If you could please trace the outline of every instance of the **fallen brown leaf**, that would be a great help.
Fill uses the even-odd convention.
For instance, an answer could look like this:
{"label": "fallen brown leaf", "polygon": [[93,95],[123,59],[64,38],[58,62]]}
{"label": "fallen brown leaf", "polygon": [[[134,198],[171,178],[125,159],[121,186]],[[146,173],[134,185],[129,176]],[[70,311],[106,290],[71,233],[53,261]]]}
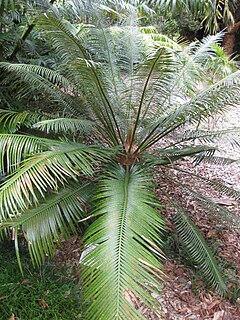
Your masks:
{"label": "fallen brown leaf", "polygon": [[40,299],[39,302],[40,307],[43,309],[47,309],[49,307],[47,303],[42,299]]}

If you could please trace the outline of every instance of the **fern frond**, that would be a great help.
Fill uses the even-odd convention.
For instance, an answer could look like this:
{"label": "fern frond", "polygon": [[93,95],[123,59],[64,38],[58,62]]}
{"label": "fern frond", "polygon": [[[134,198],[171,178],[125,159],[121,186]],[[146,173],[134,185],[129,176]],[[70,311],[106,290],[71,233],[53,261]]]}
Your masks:
{"label": "fern frond", "polygon": [[238,191],[226,185],[215,180],[209,179],[204,177],[204,176],[193,173],[183,169],[177,167],[173,167],[174,170],[181,172],[184,174],[189,175],[198,179],[205,182],[216,190],[228,196],[233,198],[237,201],[240,201],[240,191]]}
{"label": "fern frond", "polygon": [[5,62],[0,62],[0,69],[2,69],[5,74],[4,78],[3,83],[9,85],[14,89],[15,88],[19,97],[25,96],[25,95],[36,91],[41,93],[44,92],[48,93],[53,100],[58,102],[65,108],[74,112],[79,109],[79,102],[81,105],[81,99],[73,95],[74,87],[72,83],[66,78],[62,76],[55,71],[50,70],[50,69],[35,65],[13,64]]}
{"label": "fern frond", "polygon": [[149,154],[143,155],[143,157],[151,166],[171,164],[178,160],[183,159],[187,157],[197,157],[198,153],[200,158],[208,157],[212,157],[215,151],[215,147],[201,146],[196,146],[192,147],[184,146],[181,148],[163,149],[154,153],[155,154]]}
{"label": "fern frond", "polygon": [[1,215],[2,219],[15,216],[20,212],[25,210],[39,202],[39,198],[44,198],[46,193],[49,189],[55,191],[59,190],[59,185],[64,185],[70,177],[71,178],[76,179],[77,176],[82,175],[92,175],[94,171],[93,165],[96,164],[97,159],[103,159],[104,152],[101,149],[93,147],[88,147],[84,145],[75,143],[55,141],[55,144],[50,146],[48,150],[34,154],[23,161],[20,167],[4,182],[0,188],[0,201]]}
{"label": "fern frond", "polygon": [[54,194],[53,194],[44,202],[40,204],[37,208],[31,209],[12,219],[2,222],[0,226],[0,231],[12,229],[16,231],[20,229],[22,231],[17,234],[23,233],[28,243],[28,247],[33,261],[38,265],[42,264],[48,256],[52,255],[57,244],[60,244],[60,235],[66,238],[70,235],[70,232],[76,232],[76,224],[78,220],[86,216],[86,203],[93,191],[93,188],[89,184],[83,185],[79,183],[73,183]]}
{"label": "fern frond", "polygon": [[50,142],[50,140],[42,138],[32,136],[28,136],[19,134],[0,134],[0,173],[3,175],[11,173],[17,169],[21,164],[24,159],[31,154],[40,152],[41,151],[47,150]]}
{"label": "fern frond", "polygon": [[194,158],[195,158],[193,162],[194,163],[197,165],[201,162],[210,163],[208,164],[217,165],[228,165],[230,164],[239,162],[240,160],[236,159],[235,159],[224,157],[209,155],[211,156],[207,155],[199,154],[200,155],[195,155]]}
{"label": "fern frond", "polygon": [[33,128],[39,129],[48,133],[50,132],[59,133],[70,133],[75,134],[79,132],[82,133],[90,133],[93,129],[93,122],[89,120],[82,119],[64,118],[55,118],[57,119],[43,120],[39,122],[38,122],[33,125]]}
{"label": "fern frond", "polygon": [[135,167],[129,171],[121,167],[117,167],[108,172],[108,178],[104,178],[101,182],[101,187],[96,200],[96,215],[100,216],[89,228],[85,237],[86,242],[85,248],[95,248],[82,258],[82,277],[84,281],[84,298],[86,302],[91,302],[86,312],[86,318],[91,319],[126,319],[133,318],[139,319],[143,318],[126,299],[128,292],[139,298],[148,306],[157,311],[157,302],[149,292],[157,290],[161,276],[161,264],[156,255],[162,256],[159,244],[161,247],[160,233],[163,228],[163,222],[161,216],[152,208],[155,204],[154,198],[148,188],[148,182],[144,174]]}
{"label": "fern frond", "polygon": [[36,122],[40,120],[47,119],[48,117],[42,114],[43,115],[31,112],[33,113],[27,111],[19,112],[11,110],[4,109],[0,109],[0,122],[3,126],[3,129],[7,131],[12,133],[19,129],[21,125],[29,126]]}
{"label": "fern frond", "polygon": [[190,130],[185,131],[183,136],[180,141],[182,142],[192,140],[197,140],[205,142],[212,142],[217,138],[225,137],[230,135],[237,134],[240,132],[240,128],[238,127],[234,127],[236,128],[232,128],[224,130],[192,130],[194,131]]}
{"label": "fern frond", "polygon": [[185,212],[180,208],[178,208],[178,212],[174,218],[173,221],[177,229],[177,231],[187,251],[199,270],[203,275],[206,280],[209,284],[214,286],[220,294],[226,294],[227,288],[220,271],[215,257],[206,243],[203,237],[200,232]]}
{"label": "fern frond", "polygon": [[[219,223],[221,225],[225,225],[233,227],[239,229],[240,223],[240,218],[235,214],[221,206],[216,203],[208,197],[197,191],[193,190],[193,188],[185,183],[184,184],[179,181],[162,172],[160,173],[167,179],[173,183],[175,183],[183,189],[187,191],[189,194],[193,196],[193,200],[198,202],[202,205],[208,209],[209,214],[215,218]],[[234,193],[237,198],[239,195],[237,191]],[[180,170],[176,167],[174,167],[175,170]],[[193,177],[195,175],[193,174],[192,174]],[[190,175],[191,176],[191,172]]]}
{"label": "fern frond", "polygon": [[71,82],[74,83],[79,92],[83,92],[86,99],[91,99],[89,105],[91,106],[91,110],[97,114],[98,118],[108,130],[107,131],[111,136],[116,145],[119,139],[122,141],[122,135],[119,128],[113,108],[112,100],[106,89],[102,75],[103,70],[99,62],[93,60],[85,42],[83,38],[76,28],[72,25],[65,23],[60,19],[53,15],[44,15],[38,20],[44,30],[45,28],[54,48],[56,48],[59,55],[63,63],[67,62],[67,64],[63,66],[68,69]]}

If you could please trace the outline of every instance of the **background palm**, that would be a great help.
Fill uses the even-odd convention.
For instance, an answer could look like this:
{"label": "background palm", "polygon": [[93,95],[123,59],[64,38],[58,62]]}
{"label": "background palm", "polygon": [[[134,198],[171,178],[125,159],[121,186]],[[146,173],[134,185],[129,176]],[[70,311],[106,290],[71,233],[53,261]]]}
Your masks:
{"label": "background palm", "polygon": [[[75,25],[63,20],[57,11],[39,17],[38,21],[63,63],[58,68],[62,73],[32,65],[1,63],[0,68],[5,73],[4,84],[9,84],[18,91],[19,97],[33,91],[44,92],[66,111],[56,118],[48,114],[19,113],[1,109],[1,119],[5,132],[0,137],[1,149],[1,171],[6,177],[0,188],[1,228],[3,235],[12,232],[18,250],[18,233],[23,234],[27,240],[33,261],[39,264],[44,261],[45,256],[53,253],[55,243],[60,242],[59,233],[67,237],[70,229],[75,230],[77,222],[92,221],[85,235],[85,248],[90,250],[81,261],[87,319],[137,319],[141,317],[127,298],[129,292],[140,298],[148,306],[157,312],[158,302],[152,298],[151,291],[159,291],[159,281],[162,277],[160,261],[163,255],[161,249],[164,224],[159,212],[161,201],[157,201],[153,192],[152,178],[154,169],[165,179],[171,180],[171,176],[161,167],[181,170],[173,162],[193,155],[197,161],[206,159],[214,161],[214,148],[188,143],[197,139],[201,142],[221,136],[227,132],[209,132],[196,130],[184,133],[183,128],[186,123],[198,124],[210,115],[220,112],[239,101],[239,71],[196,93],[198,85],[206,75],[209,58],[213,53],[212,45],[219,41],[221,35],[208,38],[202,43],[194,43],[182,50],[179,46],[165,37],[159,35],[157,42],[152,41],[151,34],[148,39],[148,52],[144,56],[142,48],[147,43],[133,19],[129,19],[125,28],[108,28],[102,24],[101,17],[96,17],[94,26]],[[226,293],[226,287],[221,276],[215,259],[200,233],[182,208],[169,197],[169,201],[176,207],[177,211],[173,221],[180,236],[190,255],[207,280],[222,293]],[[193,190],[189,190],[199,201],[238,223],[238,219]],[[208,182],[239,200],[239,193],[216,183]],[[50,134],[50,139],[44,137],[40,130]],[[218,157],[217,161],[229,161]]]}

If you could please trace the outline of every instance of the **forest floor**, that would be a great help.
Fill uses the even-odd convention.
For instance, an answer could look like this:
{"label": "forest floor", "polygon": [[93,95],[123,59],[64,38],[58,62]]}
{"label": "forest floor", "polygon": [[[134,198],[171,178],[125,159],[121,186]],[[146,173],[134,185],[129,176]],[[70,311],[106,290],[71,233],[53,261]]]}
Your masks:
{"label": "forest floor", "polygon": [[[208,211],[195,203],[191,195],[179,188],[174,184],[169,186],[172,197],[180,202],[191,217],[209,243],[213,246],[224,275],[227,280],[228,289],[231,294],[227,299],[220,296],[210,288],[207,288],[202,280],[190,266],[186,268],[182,263],[181,259],[172,257],[165,262],[164,267],[164,272],[166,276],[166,280],[163,285],[161,297],[157,296],[154,297],[160,301],[162,308],[159,312],[160,315],[153,314],[133,296],[130,297],[131,302],[134,303],[135,307],[150,320],[156,320],[160,319],[167,320],[192,320],[196,319],[201,320],[240,320],[240,229],[226,224]],[[179,165],[180,168],[189,170],[207,178],[212,179],[240,191],[240,162],[222,166],[204,163],[194,166],[189,162],[186,167],[185,163]],[[206,195],[222,207],[230,210],[236,215],[240,217],[240,204],[236,202],[233,198],[228,197],[210,187],[206,187],[202,182],[197,179],[188,177],[183,173],[172,170],[171,175],[183,184],[188,185]],[[55,258],[56,262],[69,268],[70,265],[73,272],[73,277],[78,277],[78,263],[81,252],[81,242],[74,236],[71,240],[63,243],[63,248],[58,250]],[[240,110],[234,109],[223,116],[213,119],[208,125],[212,130],[213,124],[215,129],[222,130],[229,128],[238,127],[240,122]],[[236,159],[240,158],[239,146],[233,149],[229,139],[222,139],[218,146],[220,151],[219,156],[227,156]],[[167,207],[164,214],[168,224],[168,228],[171,233],[172,227],[168,218],[173,212],[174,208]],[[164,181],[158,181],[158,188],[157,192],[162,188],[166,188]],[[240,141],[240,135],[235,135],[236,140]]]}

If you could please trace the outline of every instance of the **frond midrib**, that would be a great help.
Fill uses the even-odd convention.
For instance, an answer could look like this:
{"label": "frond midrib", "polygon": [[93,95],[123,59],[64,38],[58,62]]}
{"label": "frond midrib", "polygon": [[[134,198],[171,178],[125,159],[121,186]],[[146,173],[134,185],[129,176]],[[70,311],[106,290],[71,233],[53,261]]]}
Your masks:
{"label": "frond midrib", "polygon": [[121,267],[123,254],[124,242],[124,234],[125,232],[124,227],[126,222],[127,212],[128,202],[129,188],[130,175],[128,169],[124,178],[124,201],[123,206],[121,223],[120,227],[119,242],[118,259],[117,263],[118,267],[117,275],[118,273],[117,280],[117,308],[116,316],[117,318],[120,313],[121,292]]}

